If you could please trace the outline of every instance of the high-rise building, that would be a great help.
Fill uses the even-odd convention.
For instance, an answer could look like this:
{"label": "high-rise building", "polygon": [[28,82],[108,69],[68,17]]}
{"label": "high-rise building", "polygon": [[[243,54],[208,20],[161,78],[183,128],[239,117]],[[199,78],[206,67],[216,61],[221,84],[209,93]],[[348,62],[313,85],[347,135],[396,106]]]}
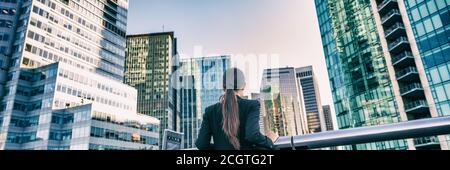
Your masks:
{"label": "high-rise building", "polygon": [[[399,8],[406,23],[411,26],[407,30],[408,39],[410,37],[410,43],[412,43],[412,50],[415,55],[420,55],[431,92],[431,96],[434,100],[435,107],[437,111],[437,116],[450,116],[450,32],[450,0],[436,0],[407,0],[407,1],[398,1]],[[443,149],[450,149],[450,136],[439,136],[439,140],[446,142],[441,142]],[[429,140],[418,140],[417,143],[427,144],[432,143],[437,143],[436,138]],[[413,84],[409,91],[413,91],[416,89]],[[404,9],[402,4],[406,4]],[[408,87],[404,91],[408,91]]]}
{"label": "high-rise building", "polygon": [[[158,136],[148,134],[145,130],[129,135],[130,129],[124,130],[129,123],[135,121],[137,116],[143,121],[136,124],[143,127],[150,123],[156,123],[149,117],[142,117],[136,114],[136,90],[122,83],[124,75],[125,45],[125,38],[128,1],[124,0],[75,1],[39,0],[15,0],[13,1],[0,1],[1,10],[0,17],[0,34],[4,41],[0,41],[0,64],[3,68],[0,72],[0,79],[2,100],[0,106],[0,149],[62,149],[91,149],[90,144],[99,148],[118,148],[117,143],[106,146],[107,142],[100,142],[93,136],[91,127],[103,128],[101,132],[108,131],[105,136],[99,135],[112,140],[123,141],[121,148],[135,149],[151,148],[143,145],[132,145],[133,142],[143,144],[158,145],[153,139],[157,140]],[[84,127],[75,122],[93,120],[99,112],[106,116],[106,123],[101,125],[94,122]],[[118,124],[105,130],[107,124]],[[122,118],[116,122],[111,121],[115,118]],[[75,114],[79,111],[83,111],[81,115]],[[91,137],[79,140],[84,136]],[[127,139],[136,136],[131,140]],[[142,134],[142,138],[137,137]]]}
{"label": "high-rise building", "polygon": [[[330,105],[326,105],[322,107],[323,109],[322,108],[323,112],[325,121],[326,129],[326,131],[333,131],[334,129],[334,125],[332,117],[333,116],[332,114]],[[334,146],[333,147],[325,148],[322,149],[329,150],[339,150],[340,147]]]}
{"label": "high-rise building", "polygon": [[179,80],[180,84],[180,87],[178,91],[180,99],[180,128],[180,132],[182,132],[184,136],[183,144],[185,148],[195,148],[195,142],[198,136],[198,131],[200,123],[199,123],[201,118],[200,101],[199,91],[195,87],[196,80],[193,75],[187,75],[185,76],[180,76]]}
{"label": "high-rise building", "polygon": [[63,63],[55,63],[32,69],[21,68],[18,76],[17,89],[13,92],[7,89],[7,94],[16,93],[7,100],[14,104],[10,108],[6,107],[3,113],[11,112],[11,115],[3,115],[2,135],[0,142],[1,149],[13,149],[56,150],[119,149],[157,149],[159,137],[158,129],[159,121],[155,118],[142,115],[136,113],[137,93],[135,89],[106,77]]}
{"label": "high-rise building", "polygon": [[309,132],[312,133],[316,133],[320,132],[325,131],[326,127],[325,120],[321,102],[319,89],[316,77],[312,66],[308,66],[306,67],[296,68],[296,75],[302,90],[303,98],[306,114],[308,124]]}
{"label": "high-rise building", "polygon": [[261,86],[261,106],[264,111],[262,114],[263,119],[268,121],[263,122],[268,129],[282,136],[294,136],[309,133],[308,125],[304,107],[301,86],[299,86],[296,77],[295,69],[291,67],[286,68],[270,69],[264,69]]}
{"label": "high-rise building", "polygon": [[176,74],[179,78],[177,79],[179,86],[177,91],[179,108],[180,114],[180,125],[181,129],[180,132],[184,133],[185,137],[184,142],[186,148],[193,148],[201,124],[202,118],[206,108],[220,101],[220,97],[223,95],[222,78],[223,74],[231,66],[231,58],[228,56],[210,56],[212,57],[207,57],[183,59],[180,62],[180,66]]}
{"label": "high-rise building", "polygon": [[[126,115],[116,112],[104,112],[102,107],[94,103],[53,111],[52,122],[53,125],[49,134],[49,143],[48,147],[42,149],[55,150],[157,150],[159,145],[159,120],[149,116],[136,114],[132,115]],[[17,140],[20,141],[22,136],[18,135],[9,137],[11,141]],[[27,145],[32,146],[34,142]],[[31,141],[34,136],[30,136]],[[41,140],[36,137],[35,140]],[[56,141],[63,141],[61,142],[54,142]],[[26,147],[20,149],[26,149]]]}
{"label": "high-rise building", "polygon": [[161,122],[160,135],[162,136],[165,129],[169,129],[174,130],[174,124],[175,108],[169,103],[173,102],[172,88],[170,84],[172,74],[174,71],[174,67],[177,55],[176,46],[176,39],[173,32],[164,32],[160,33],[156,33],[135,35],[128,35],[126,42],[125,78],[123,82],[134,87],[138,90],[138,106],[137,111],[140,113],[158,118]]}
{"label": "high-rise building", "polygon": [[9,61],[11,57],[12,53],[12,45],[14,41],[15,31],[15,27],[18,25],[19,13],[23,2],[19,1],[0,1],[1,10],[0,15],[0,86],[3,88],[0,88],[0,96],[4,96],[4,88],[2,87],[6,85],[6,76],[8,73],[9,65]]}
{"label": "high-rise building", "polygon": [[[447,67],[448,57],[445,52],[449,44],[447,39],[448,21],[448,2],[436,0],[373,0],[367,1],[349,0],[315,0],[325,55],[333,96],[338,124],[340,129],[383,124],[440,116],[448,103],[444,96],[445,92],[445,77],[449,72]],[[448,149],[444,136],[381,142],[349,146],[345,149]]]}
{"label": "high-rise building", "polygon": [[328,105],[326,105],[322,107],[325,122],[326,126],[326,131],[332,131],[334,130],[334,126],[332,116],[333,116],[331,112],[331,107]]}
{"label": "high-rise building", "polygon": [[201,98],[201,113],[204,113],[206,108],[210,106],[219,102],[220,98],[223,94],[222,79],[224,74],[226,70],[230,68],[231,62],[230,56],[208,56],[210,57],[193,58],[187,59],[183,59],[181,62],[180,74],[184,74],[193,75],[196,80],[196,89],[200,90]]}
{"label": "high-rise building", "polygon": [[[263,107],[261,107],[260,110],[261,114],[260,112],[260,121],[259,119],[260,132],[263,134],[267,133],[265,131],[264,121],[265,122],[263,114],[265,113],[265,111]],[[261,103],[261,94],[259,93],[251,93],[250,96],[251,96],[251,100],[255,100]]]}

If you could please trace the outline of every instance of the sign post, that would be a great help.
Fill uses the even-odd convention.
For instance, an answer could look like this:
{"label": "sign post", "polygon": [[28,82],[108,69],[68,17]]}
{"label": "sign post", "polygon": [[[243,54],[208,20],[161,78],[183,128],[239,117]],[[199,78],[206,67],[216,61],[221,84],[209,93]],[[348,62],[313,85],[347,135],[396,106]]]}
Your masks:
{"label": "sign post", "polygon": [[182,133],[166,129],[164,132],[163,142],[162,146],[162,150],[179,150],[183,149],[183,139],[184,133]]}

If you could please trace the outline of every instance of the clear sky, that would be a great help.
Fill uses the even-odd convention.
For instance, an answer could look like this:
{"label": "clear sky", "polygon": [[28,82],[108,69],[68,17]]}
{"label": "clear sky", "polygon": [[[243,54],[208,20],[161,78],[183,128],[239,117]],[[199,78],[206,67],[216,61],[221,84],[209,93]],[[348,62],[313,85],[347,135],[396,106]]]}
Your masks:
{"label": "clear sky", "polygon": [[[165,31],[174,31],[178,41],[178,51],[185,56],[197,57],[201,54],[195,52],[196,47],[202,47],[201,55],[224,54],[248,56],[253,55],[261,57],[265,55],[269,57],[277,56],[277,67],[289,66],[294,67],[313,65],[318,78],[322,100],[322,104],[332,104],[331,94],[318,24],[313,0],[130,0],[128,18],[128,34],[158,32]],[[259,80],[254,81],[261,82],[259,78],[262,74],[262,67],[254,70]],[[251,92],[257,92],[259,87],[249,87]]]}

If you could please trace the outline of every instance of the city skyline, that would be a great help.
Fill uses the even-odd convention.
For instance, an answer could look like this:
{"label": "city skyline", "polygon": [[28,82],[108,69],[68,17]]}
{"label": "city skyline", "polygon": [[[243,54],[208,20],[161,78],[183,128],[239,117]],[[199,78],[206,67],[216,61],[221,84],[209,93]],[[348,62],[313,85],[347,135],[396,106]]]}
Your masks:
{"label": "city skyline", "polygon": [[[450,78],[448,67],[450,63],[450,40],[445,36],[450,37],[450,3],[438,0],[377,0],[363,1],[346,6],[347,0],[315,0],[323,42],[334,99],[335,113],[337,117],[339,129],[350,129],[360,127],[387,124],[446,116],[450,111],[448,91],[443,87],[449,85]],[[379,142],[345,146],[349,149],[363,150],[368,149],[410,149],[414,150],[431,149],[448,149],[449,136],[423,136],[425,137],[404,140]]]}
{"label": "city skyline", "polygon": [[[0,120],[0,150],[92,150],[157,149],[159,136],[158,132],[160,121],[137,113],[137,90],[122,83],[124,74],[126,15],[128,4],[127,0],[109,1],[102,1],[96,4],[86,0],[74,1],[29,0],[15,1],[0,1],[1,5],[8,9],[2,11],[15,11],[6,15],[2,12],[0,16],[0,34],[12,38],[6,42],[0,42],[1,47],[8,47],[0,52],[0,63],[4,68],[0,78],[1,89]],[[91,10],[108,13],[99,18]],[[4,25],[4,21],[11,24]]]}
{"label": "city skyline", "polygon": [[229,56],[204,56],[206,57],[198,58],[182,59],[180,62],[180,67],[175,76],[177,80],[174,85],[178,91],[178,98],[177,100],[179,104],[180,132],[184,133],[185,137],[184,142],[186,148],[196,147],[194,145],[202,119],[207,107],[219,102],[223,92],[222,89],[222,75],[229,67],[231,62]]}
{"label": "city skyline", "polygon": [[[125,150],[182,149],[195,147],[198,127],[202,126],[202,136],[214,137],[215,149],[221,141],[214,130],[227,130],[227,127],[211,127],[211,118],[228,113],[214,109],[202,120],[205,108],[218,102],[223,94],[222,74],[230,67],[238,67],[244,72],[246,85],[242,99],[259,99],[260,105],[243,109],[238,101],[239,121],[232,119],[240,126],[236,137],[243,138],[242,132],[256,132],[246,125],[256,126],[256,110],[260,111],[259,131],[272,130],[281,137],[269,148],[298,150],[324,148],[350,150],[450,150],[450,20],[450,0],[288,0],[281,2],[273,0],[200,0],[187,2],[182,0],[149,1],[137,0],[0,0],[0,102],[0,150]],[[245,133],[245,140],[253,135]],[[255,113],[248,117],[247,111]]]}
{"label": "city skyline", "polygon": [[[320,37],[320,33],[313,1],[303,1],[291,0],[281,3],[271,0],[262,0],[257,3],[253,0],[245,1],[206,1],[202,0],[191,2],[177,0],[165,1],[132,0],[129,4],[128,25],[127,34],[137,34],[153,32],[174,31],[178,39],[178,50],[182,58],[191,57],[198,57],[216,55],[234,55],[233,60],[242,55],[246,56],[253,55],[262,56],[266,55],[279,57],[279,61],[272,68],[289,66],[290,67],[300,67],[313,65],[316,70],[323,104],[333,104],[331,94]],[[259,82],[247,87],[247,94],[260,91]],[[258,68],[257,73],[251,73],[250,78],[255,74],[260,78],[265,68]],[[165,11],[177,11],[161,15]]]}

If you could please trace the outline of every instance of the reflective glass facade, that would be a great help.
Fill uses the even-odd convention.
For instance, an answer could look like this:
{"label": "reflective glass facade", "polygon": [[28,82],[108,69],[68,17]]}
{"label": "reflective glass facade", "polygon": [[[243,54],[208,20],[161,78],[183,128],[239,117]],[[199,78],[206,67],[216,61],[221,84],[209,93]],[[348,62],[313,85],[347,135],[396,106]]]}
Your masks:
{"label": "reflective glass facade", "polygon": [[[228,56],[209,56],[211,57],[206,57],[186,59],[181,60],[179,72],[177,74],[180,76],[178,82],[181,86],[179,91],[180,113],[180,120],[181,132],[185,133],[185,145],[188,149],[193,147],[200,127],[202,115],[205,113],[205,109],[210,106],[219,102],[220,98],[223,94],[222,79],[224,72],[231,66],[231,58]],[[182,128],[186,129],[184,132]]]}
{"label": "reflective glass facade", "polygon": [[225,71],[230,68],[231,62],[231,58],[228,56],[210,56],[212,57],[207,57],[187,59],[182,60],[181,66],[183,74],[193,75],[197,81],[196,88],[201,91],[201,112],[204,113],[206,108],[219,102],[221,96],[223,95],[222,78]]}
{"label": "reflective glass facade", "polygon": [[[422,60],[437,110],[439,116],[450,116],[450,0],[404,0],[405,5],[407,12]],[[450,142],[447,139],[447,146]]]}
{"label": "reflective glass facade", "polygon": [[184,136],[183,144],[184,142],[184,148],[195,148],[195,142],[197,138],[198,134],[198,129],[200,128],[199,124],[201,116],[200,107],[200,98],[199,93],[200,91],[195,88],[195,84],[197,80],[195,79],[193,75],[183,75],[185,76],[180,76],[179,81],[181,85],[181,88],[179,88],[180,106],[180,132],[182,132]]}
{"label": "reflective glass facade", "polygon": [[326,131],[325,121],[324,118],[323,111],[321,107],[321,103],[319,89],[312,65],[307,67],[296,68],[296,76],[302,91],[308,125],[309,131],[311,133],[316,133]]}
{"label": "reflective glass facade", "polygon": [[[126,120],[120,117],[117,117],[115,113],[109,113],[103,112],[94,104],[89,104],[68,109],[56,110],[52,113],[52,127],[49,133],[49,143],[46,149],[51,150],[154,150],[158,149],[159,122],[155,119],[149,120],[144,117],[137,117],[141,120],[127,118]],[[23,147],[33,146],[33,143],[29,143]]]}
{"label": "reflective glass facade", "polygon": [[[155,118],[136,114],[136,100],[137,94],[136,90],[117,81],[112,81],[108,78],[62,63],[56,63],[33,69],[21,69],[16,89],[6,89],[8,95],[14,94],[14,98],[9,98],[13,104],[11,108],[6,106],[1,111],[13,113],[9,115],[3,114],[2,120],[7,120],[1,127],[2,136],[4,140],[0,141],[2,149],[25,150],[68,150],[109,149],[105,146],[112,146],[124,149],[157,149],[159,134],[159,121]],[[106,147],[89,148],[90,144]],[[100,128],[99,134],[91,129]],[[101,83],[109,81],[108,85]],[[136,136],[133,140],[131,136]]]}
{"label": "reflective glass facade", "polygon": [[[9,60],[11,59],[13,43],[15,39],[15,29],[18,24],[20,10],[22,4],[26,1],[10,0],[0,0],[0,8],[5,11],[0,12],[0,69],[0,86],[4,86],[6,83],[6,75],[8,74],[7,70],[9,69]],[[4,96],[4,89],[0,87],[0,96]]]}
{"label": "reflective glass facade", "polygon": [[333,115],[332,114],[331,109],[329,105],[325,105],[324,107],[323,105],[323,110],[324,116],[326,127],[326,131],[332,131],[334,130],[334,126],[332,118]]}
{"label": "reflective glass facade", "polygon": [[124,82],[129,85],[135,87],[138,91],[138,107],[137,111],[140,113],[158,118],[161,122],[161,137],[165,129],[173,129],[173,108],[169,105],[171,102],[171,98],[169,89],[171,89],[169,82],[173,71],[173,65],[172,61],[176,54],[176,40],[173,32],[165,32],[163,33],[158,33],[138,35],[131,35],[127,36],[127,43],[125,69],[125,77]]}
{"label": "reflective glass facade", "polygon": [[[393,123],[401,121],[397,103],[393,90],[394,90],[388,71],[384,53],[381,44],[372,8],[370,1],[350,0],[315,0],[317,12],[323,44],[326,62],[328,70],[338,124],[340,129]],[[406,140],[398,140],[400,141],[379,142],[375,143],[350,146],[346,146],[345,149],[408,149]]]}
{"label": "reflective glass facade", "polygon": [[[1,0],[0,4],[2,11],[0,15],[0,51],[0,64],[3,68],[0,74],[1,87],[0,93],[2,97],[0,119],[2,119],[3,125],[0,130],[0,149],[17,148],[17,143],[11,143],[8,139],[25,141],[20,143],[20,149],[67,149],[67,146],[46,146],[45,141],[56,139],[67,139],[69,132],[65,129],[51,134],[52,113],[56,109],[63,109],[75,107],[89,103],[95,103],[110,112],[118,113],[136,113],[136,91],[132,88],[123,84],[125,52],[125,37],[128,0],[67,0],[63,1],[51,0]],[[27,126],[28,130],[22,131],[15,126]]]}
{"label": "reflective glass facade", "polygon": [[303,101],[302,92],[299,87],[294,68],[288,68],[270,69],[264,70],[261,86],[261,106],[263,111],[262,116],[264,120],[268,120],[264,124],[268,128],[281,136],[293,136],[310,133],[309,132]]}
{"label": "reflective glass facade", "polygon": [[[21,13],[30,16],[23,21],[18,22],[24,22],[23,26],[28,31],[20,33],[15,38],[17,39],[26,38],[24,45],[18,44],[13,46],[13,52],[19,52],[25,48],[31,50],[24,53],[30,53],[20,61],[23,67],[38,67],[49,63],[58,62],[64,62],[83,69],[121,81],[123,79],[125,52],[125,37],[128,2],[123,0],[118,1],[106,0],[89,1],[85,0],[57,1],[49,0],[35,0],[30,3],[23,3]],[[21,30],[20,26],[16,29]]]}

